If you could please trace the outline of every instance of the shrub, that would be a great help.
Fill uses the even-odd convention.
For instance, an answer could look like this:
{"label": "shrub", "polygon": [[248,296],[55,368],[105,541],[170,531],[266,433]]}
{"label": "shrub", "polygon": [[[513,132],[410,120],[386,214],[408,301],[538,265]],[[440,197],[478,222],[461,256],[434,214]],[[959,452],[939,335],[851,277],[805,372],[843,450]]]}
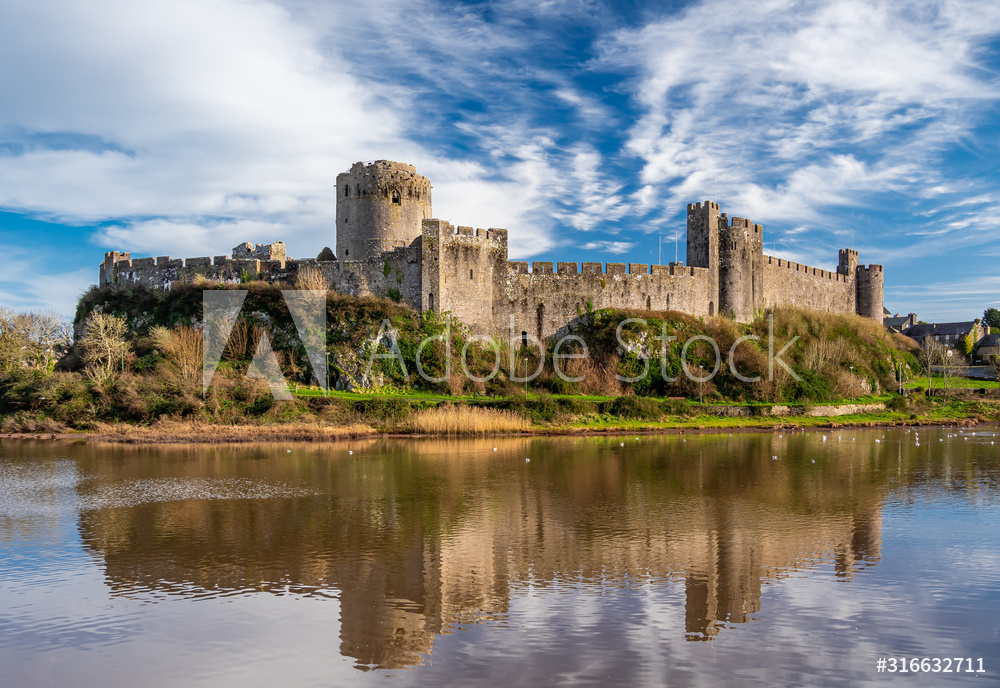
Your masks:
{"label": "shrub", "polygon": [[827,380],[821,377],[817,374],[807,369],[799,368],[796,372],[802,380],[796,382],[794,395],[796,399],[803,401],[807,400],[812,401],[820,401],[832,398],[832,391]]}
{"label": "shrub", "polygon": [[403,399],[381,398],[374,398],[351,402],[356,413],[363,417],[378,421],[404,419],[412,413],[412,407],[408,401]]}
{"label": "shrub", "polygon": [[559,400],[558,405],[563,412],[574,415],[588,415],[597,412],[598,408],[595,403],[577,398],[571,397],[567,397]]}
{"label": "shrub", "polygon": [[661,403],[654,399],[636,396],[620,396],[609,405],[608,413],[624,418],[644,420],[659,420],[663,415],[664,410]]}
{"label": "shrub", "polygon": [[887,409],[897,412],[904,412],[908,410],[908,401],[905,396],[894,395],[886,404]]}

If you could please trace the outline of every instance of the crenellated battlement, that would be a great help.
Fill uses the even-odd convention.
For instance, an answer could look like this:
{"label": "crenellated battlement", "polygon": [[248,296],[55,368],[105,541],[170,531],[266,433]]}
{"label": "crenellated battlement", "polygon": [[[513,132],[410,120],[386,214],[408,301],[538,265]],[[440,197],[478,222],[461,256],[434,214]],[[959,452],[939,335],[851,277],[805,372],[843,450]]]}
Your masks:
{"label": "crenellated battlement", "polygon": [[[285,256],[284,243],[257,244],[255,251],[248,242],[234,248],[232,258],[228,255],[193,257],[182,259],[175,259],[169,256],[132,258],[130,253],[114,251],[105,253],[105,258],[100,267],[100,285],[119,283],[142,284],[156,288],[169,289],[171,283],[200,276],[218,281],[241,281],[250,276],[256,277],[272,270],[284,270],[288,262],[297,262]],[[262,257],[245,258],[239,257],[247,254],[246,247],[251,247],[251,254]]]}
{"label": "crenellated battlement", "polygon": [[516,275],[536,275],[578,277],[595,275],[616,276],[665,276],[690,277],[707,273],[707,269],[684,266],[682,262],[668,265],[629,263],[607,263],[583,262],[582,264],[574,262],[526,261],[507,261],[507,270]]}
{"label": "crenellated battlement", "polygon": [[786,260],[771,256],[765,256],[767,265],[803,273],[824,279],[828,279],[833,281],[844,282],[848,281],[847,276],[843,275],[838,272],[817,268],[791,261]]}
{"label": "crenellated battlement", "polygon": [[719,204],[715,202],[706,200],[705,202],[690,203],[686,206],[689,213],[696,211],[705,211],[712,210],[719,211]]}
{"label": "crenellated battlement", "polygon": [[741,229],[748,230],[756,234],[762,235],[763,231],[763,226],[741,217],[735,217],[729,218],[726,213],[722,213],[719,220],[719,228],[723,231],[734,229]]}
{"label": "crenellated battlement", "polygon": [[457,238],[473,242],[491,242],[495,244],[501,244],[506,247],[508,239],[508,229],[494,228],[485,229],[466,226],[454,226],[445,220],[435,219],[427,219],[422,222],[422,236],[432,239],[447,240]]}
{"label": "crenellated battlement", "polygon": [[356,162],[347,173],[342,173],[337,176],[338,192],[338,199],[361,199],[374,197],[389,198],[395,191],[409,199],[429,201],[431,186],[429,180],[416,172],[414,165],[383,160],[378,160],[373,162]]}

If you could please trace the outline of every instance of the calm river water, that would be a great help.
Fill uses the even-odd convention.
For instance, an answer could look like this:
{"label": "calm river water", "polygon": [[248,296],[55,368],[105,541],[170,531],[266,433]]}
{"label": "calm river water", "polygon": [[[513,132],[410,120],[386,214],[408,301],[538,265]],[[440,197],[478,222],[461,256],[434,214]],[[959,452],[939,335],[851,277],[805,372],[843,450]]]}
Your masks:
{"label": "calm river water", "polygon": [[[21,441],[0,441],[0,686],[666,685],[1000,685],[1000,432],[923,429],[762,434],[469,440],[385,440],[306,445],[128,447]],[[893,675],[875,670],[879,657],[983,659],[983,673]]]}

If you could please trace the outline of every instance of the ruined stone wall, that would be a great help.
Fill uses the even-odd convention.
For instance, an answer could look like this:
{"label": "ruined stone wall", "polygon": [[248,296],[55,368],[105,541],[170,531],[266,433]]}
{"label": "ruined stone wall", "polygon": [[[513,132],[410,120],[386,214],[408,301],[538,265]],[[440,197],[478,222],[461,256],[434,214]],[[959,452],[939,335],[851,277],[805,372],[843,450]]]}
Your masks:
{"label": "ruined stone wall", "polygon": [[765,307],[790,306],[840,313],[855,313],[855,290],[854,279],[836,272],[812,267],[769,256],[763,256],[764,289],[763,302]]}
{"label": "ruined stone wall", "polygon": [[709,270],[675,264],[670,266],[608,263],[602,271],[602,263],[583,263],[581,270],[576,263],[559,263],[555,270],[552,263],[535,261],[528,272],[528,262],[511,262],[506,274],[497,285],[497,297],[494,309],[497,333],[505,338],[509,336],[510,319],[513,315],[513,336],[518,338],[522,331],[541,337],[564,333],[568,325],[589,309],[617,308],[662,311],[675,310],[701,316],[708,315],[710,304],[710,288],[713,281]]}
{"label": "ruined stone wall", "polygon": [[[236,283],[250,279],[257,279],[261,274],[261,265],[269,261],[251,260],[233,260],[229,256],[201,257],[182,259],[174,259],[169,256],[138,258],[132,259],[129,253],[110,252],[105,254],[105,260],[100,267],[99,285],[122,284],[140,284],[157,289],[169,289],[172,282],[192,280],[201,277],[221,282]],[[285,261],[272,261],[283,266]]]}
{"label": "ruined stone wall", "polygon": [[421,242],[422,268],[424,287],[419,309],[440,312],[449,312],[475,333],[489,335],[494,333],[494,312],[495,288],[498,278],[506,273],[508,237],[506,228],[477,229],[461,226],[456,228],[445,220],[424,220]]}
{"label": "ruined stone wall", "polygon": [[100,284],[140,284],[151,288],[169,290],[172,283],[203,278],[219,282],[237,284],[252,280],[295,284],[300,270],[311,266],[322,271],[330,288],[345,295],[388,297],[416,308],[421,309],[421,261],[419,241],[417,246],[398,249],[364,261],[319,261],[315,259],[257,260],[234,260],[227,256],[174,259],[168,257],[132,259],[129,253],[113,252],[106,254],[105,262],[100,266]]}
{"label": "ruined stone wall", "polygon": [[336,255],[341,260],[364,260],[395,249],[410,246],[421,236],[421,221],[432,217],[430,181],[417,173],[412,165],[381,160],[371,163],[355,162],[350,171],[337,176],[337,220]]}

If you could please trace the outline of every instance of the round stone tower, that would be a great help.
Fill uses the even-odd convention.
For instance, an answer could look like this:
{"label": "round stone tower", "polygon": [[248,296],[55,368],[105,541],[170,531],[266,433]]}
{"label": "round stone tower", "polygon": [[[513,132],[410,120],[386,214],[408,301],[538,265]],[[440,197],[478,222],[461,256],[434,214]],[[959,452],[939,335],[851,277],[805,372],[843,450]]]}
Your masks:
{"label": "round stone tower", "polygon": [[763,310],[763,226],[738,217],[728,218],[724,212],[720,217],[718,238],[719,254],[719,314],[728,316],[739,322],[751,323],[757,310]]}
{"label": "round stone tower", "polygon": [[411,245],[421,234],[422,220],[431,218],[431,185],[428,179],[418,174],[412,165],[384,160],[368,163],[356,162],[349,171],[337,175],[337,222],[336,255],[340,261],[364,260],[390,250]]}
{"label": "round stone tower", "polygon": [[884,281],[884,271],[883,266],[874,264],[867,266],[858,266],[856,273],[856,308],[857,314],[874,320],[881,324],[883,323]]}

